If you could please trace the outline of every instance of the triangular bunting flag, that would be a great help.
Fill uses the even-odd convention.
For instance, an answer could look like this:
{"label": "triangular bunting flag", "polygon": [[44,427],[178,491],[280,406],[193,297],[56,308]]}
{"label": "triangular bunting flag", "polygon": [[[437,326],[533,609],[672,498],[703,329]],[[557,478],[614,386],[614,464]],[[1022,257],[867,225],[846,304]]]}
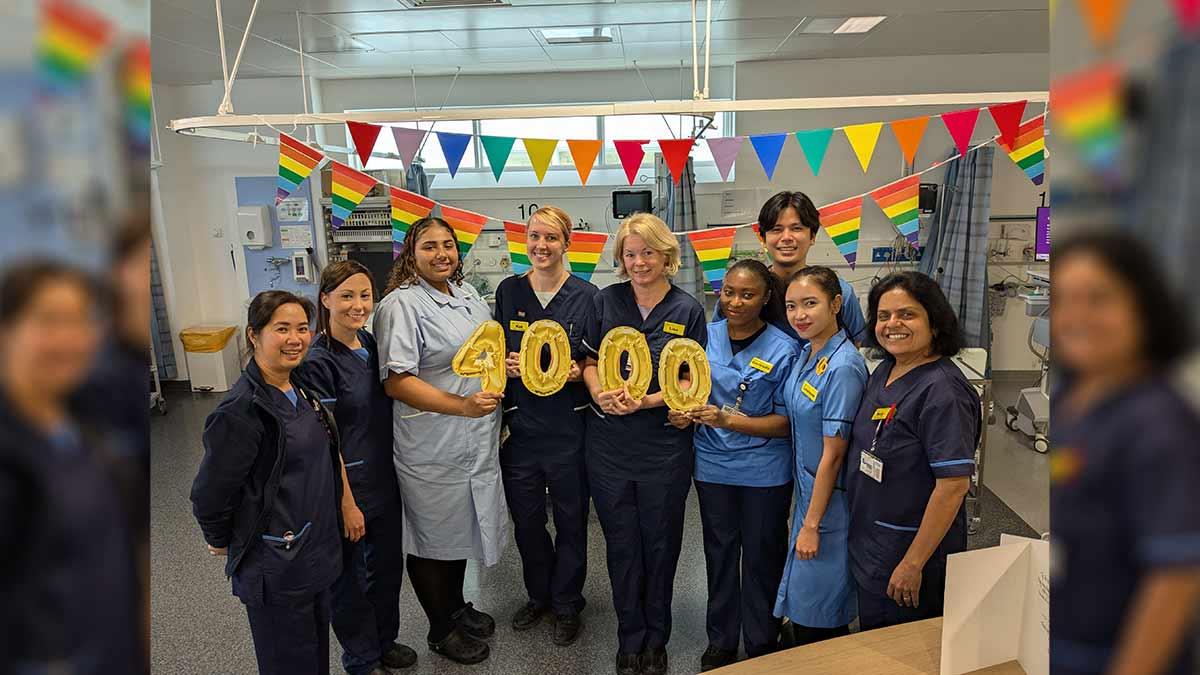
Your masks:
{"label": "triangular bunting flag", "polygon": [[1173,5],[1180,23],[1186,32],[1196,32],[1200,27],[1200,0],[1173,0]]}
{"label": "triangular bunting flag", "polygon": [[441,215],[451,226],[455,233],[458,246],[460,260],[465,259],[478,237],[488,219],[486,215],[476,213],[443,205],[441,207]]}
{"label": "triangular bunting flag", "polygon": [[405,170],[411,169],[413,161],[423,142],[427,132],[419,129],[396,127],[391,127],[398,153],[403,163]]}
{"label": "triangular bunting flag", "polygon": [[362,166],[366,168],[375,144],[382,127],[371,124],[352,121],[347,121],[346,123]]}
{"label": "triangular bunting flag", "polygon": [[566,141],[582,185],[586,185],[592,169],[602,146],[602,141],[598,140],[581,139]]}
{"label": "triangular bunting flag", "polygon": [[332,171],[331,224],[334,230],[340,228],[377,182],[373,177],[332,160]]}
{"label": "triangular bunting flag", "polygon": [[614,140],[613,143],[627,177],[629,185],[633,185],[644,157],[644,146],[649,140]]}
{"label": "triangular bunting flag", "polygon": [[1023,100],[1015,102],[989,106],[988,109],[999,131],[999,138],[1002,146],[1011,146],[1017,136],[1027,102]]}
{"label": "triangular bunting flag", "polygon": [[679,184],[684,169],[691,149],[695,142],[692,138],[670,140],[662,138],[658,141],[663,157],[675,184]]}
{"label": "triangular bunting flag", "polygon": [[1103,172],[1110,169],[1117,157],[1123,131],[1121,92],[1122,73],[1115,64],[1105,63],[1091,69],[1066,76],[1052,83],[1050,109],[1054,111],[1054,126],[1073,145],[1077,147],[1083,160],[1094,170]]}
{"label": "triangular bunting flag", "polygon": [[466,149],[472,138],[471,134],[464,134],[448,132],[435,132],[444,155],[446,159],[450,175],[454,177],[460,165]]}
{"label": "triangular bunting flag", "polygon": [[913,246],[917,246],[919,231],[919,204],[920,174],[915,174],[875,190],[870,194],[901,235]]}
{"label": "triangular bunting flag", "polygon": [[729,174],[745,137],[737,136],[731,137],[715,137],[706,139],[711,153],[723,181],[728,181]]}
{"label": "triangular bunting flag", "polygon": [[398,256],[403,246],[408,231],[415,222],[430,215],[435,205],[434,201],[416,193],[389,186],[389,195],[391,210],[391,218],[393,241],[393,257]]}
{"label": "triangular bunting flag", "polygon": [[733,241],[737,231],[736,226],[692,231],[687,232],[687,236],[691,243],[701,264],[705,279],[709,284],[714,292],[720,292],[729,259],[731,254]]}
{"label": "triangular bunting flag", "polygon": [[539,184],[542,183],[558,143],[558,139],[543,139],[523,138],[522,141],[529,156]]}
{"label": "triangular bunting flag", "polygon": [[940,116],[955,143],[958,153],[965,156],[970,147],[970,141],[976,125],[980,110],[979,108],[945,113]]}
{"label": "triangular bunting flag", "polygon": [[1119,32],[1128,0],[1080,0],[1079,4],[1085,18],[1093,44],[1099,47],[1106,47],[1111,45]]}
{"label": "triangular bunting flag", "polygon": [[485,136],[481,134],[480,139],[490,166],[496,180],[499,181],[516,139],[511,137]]}
{"label": "triangular bunting flag", "polygon": [[1015,143],[1011,146],[1003,146],[1009,156],[1025,173],[1035,185],[1040,185],[1044,182],[1045,166],[1044,114],[1024,123],[1019,128]]}
{"label": "triangular bunting flag", "polygon": [[527,250],[526,226],[520,223],[508,221],[503,221],[512,270],[513,274],[523,274],[531,268]]}
{"label": "triangular bunting flag", "polygon": [[280,133],[279,140],[279,165],[275,203],[277,205],[289,196],[312,172],[321,162],[325,158],[321,153],[286,134]]}
{"label": "triangular bunting flag", "polygon": [[150,152],[150,139],[153,126],[151,104],[151,62],[150,43],[148,38],[141,38],[136,40],[125,50],[122,61],[122,75],[124,99],[126,137],[140,156]]}
{"label": "triangular bunting flag", "polygon": [[589,281],[599,261],[603,249],[606,244],[608,237],[607,233],[579,231],[573,231],[567,251],[567,259],[570,266],[571,274],[585,281]]}
{"label": "triangular bunting flag", "polygon": [[874,122],[847,126],[842,129],[857,157],[864,172],[866,173],[873,155],[883,124],[879,122]]}
{"label": "triangular bunting flag", "polygon": [[48,0],[40,3],[41,24],[38,37],[37,58],[40,73],[48,87],[57,91],[68,91],[82,82],[93,72],[112,40],[113,26],[101,13],[91,8],[88,3],[68,2],[61,0]]}
{"label": "triangular bunting flag", "polygon": [[794,132],[801,147],[814,176],[818,175],[824,159],[833,134],[832,128]]}
{"label": "triangular bunting flag", "polygon": [[890,122],[889,125],[905,158],[906,164],[910,166],[914,164],[916,154],[928,124],[929,117],[923,116]]}
{"label": "triangular bunting flag", "polygon": [[787,138],[787,134],[777,134],[753,135],[749,137],[759,160],[769,181],[772,179],[782,148]]}
{"label": "triangular bunting flag", "polygon": [[821,225],[830,236],[849,265],[853,270],[856,266],[857,248],[861,226],[862,196],[857,196],[849,199],[820,208],[819,212]]}

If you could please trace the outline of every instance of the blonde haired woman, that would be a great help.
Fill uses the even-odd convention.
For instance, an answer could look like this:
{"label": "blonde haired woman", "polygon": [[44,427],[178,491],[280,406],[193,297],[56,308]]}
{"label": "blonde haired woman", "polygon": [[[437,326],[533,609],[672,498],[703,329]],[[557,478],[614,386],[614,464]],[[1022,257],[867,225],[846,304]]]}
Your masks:
{"label": "blonde haired woman", "polygon": [[[694,462],[691,430],[671,427],[657,380],[658,359],[668,340],[685,336],[705,345],[708,331],[702,306],[691,296],[670,282],[680,265],[680,245],[663,221],[649,214],[636,214],[622,222],[615,241],[615,260],[622,282],[607,287],[596,294],[592,312],[585,323],[584,342],[589,354],[582,373],[594,403],[586,434],[587,469],[592,495],[606,540],[608,568],[618,620],[619,646],[615,665],[618,675],[659,674],[667,672],[666,645],[670,637],[672,587],[681,547],[685,504]],[[596,365],[602,339],[611,329],[628,325],[644,334],[650,348],[652,376],[648,393],[640,399],[632,398],[626,389],[602,390]]]}
{"label": "blonde haired woman", "polygon": [[[582,342],[584,325],[598,291],[595,286],[570,274],[563,264],[571,233],[571,218],[558,207],[548,206],[534,211],[527,224],[526,247],[530,270],[503,280],[496,289],[494,318],[505,327],[509,379],[503,404],[504,424],[509,433],[500,447],[500,463],[504,487],[521,561],[528,601],[511,617],[514,631],[532,630],[548,612],[554,613],[554,644],[564,646],[574,642],[581,627],[579,615],[585,604],[582,591],[586,576],[588,503],[589,495],[584,458],[584,415],[589,398],[580,376],[580,362],[586,356]],[[525,331],[538,319],[557,322],[567,334],[572,364],[567,385],[550,396],[533,395],[523,384],[518,353]],[[553,510],[555,539],[547,532],[546,497],[548,490]],[[550,355],[548,347],[541,357],[543,367],[549,367]]]}

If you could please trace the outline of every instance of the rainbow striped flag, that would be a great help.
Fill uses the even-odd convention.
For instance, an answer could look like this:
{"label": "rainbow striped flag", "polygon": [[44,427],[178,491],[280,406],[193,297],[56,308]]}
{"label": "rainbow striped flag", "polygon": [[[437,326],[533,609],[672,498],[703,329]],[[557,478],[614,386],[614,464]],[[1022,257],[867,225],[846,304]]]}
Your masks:
{"label": "rainbow striped flag", "polygon": [[332,203],[331,224],[334,229],[340,228],[349,217],[354,210],[374,187],[377,181],[372,177],[333,160],[332,177]]}
{"label": "rainbow striped flag", "polygon": [[857,248],[861,226],[862,196],[860,195],[820,208],[819,213],[821,225],[830,236],[849,265],[853,270],[856,266]]}
{"label": "rainbow striped flag", "polygon": [[286,134],[280,133],[279,138],[279,167],[277,181],[277,189],[275,202],[276,207],[294,191],[299,188],[300,183],[304,181],[321,162],[325,158],[321,153]]}
{"label": "rainbow striped flag", "polygon": [[567,251],[567,258],[573,275],[585,281],[589,281],[600,259],[601,253],[607,241],[609,235],[605,233],[577,231],[573,231]]}
{"label": "rainbow striped flag", "polygon": [[113,31],[110,22],[99,13],[70,0],[44,0],[41,4],[41,25],[38,38],[37,55],[40,70],[50,88],[61,91],[75,89],[93,72],[95,66],[110,43]]}
{"label": "rainbow striped flag", "polygon": [[736,227],[726,227],[692,231],[687,232],[687,236],[691,243],[701,264],[705,279],[715,292],[720,292],[729,259],[731,255],[733,241],[737,231]]}
{"label": "rainbow striped flag", "polygon": [[523,274],[531,268],[527,250],[526,225],[510,221],[504,221],[504,226],[513,274]]}
{"label": "rainbow striped flag", "polygon": [[914,247],[918,244],[919,224],[919,204],[920,174],[915,174],[872,191],[870,194],[899,232]]}
{"label": "rainbow striped flag", "polygon": [[1042,185],[1044,181],[1045,167],[1045,149],[1044,128],[1045,114],[1025,122],[1020,126],[1016,140],[1012,148],[1002,146],[1007,152],[1011,159],[1022,169],[1035,185]]}
{"label": "rainbow striped flag", "polygon": [[457,239],[460,261],[465,258],[475,243],[489,216],[441,205],[441,215],[451,226],[455,233]]}
{"label": "rainbow striped flag", "polygon": [[436,202],[421,195],[394,187],[389,186],[389,196],[391,208],[391,216],[393,247],[393,258],[397,257],[403,247],[404,240],[411,226],[420,219],[429,216]]}
{"label": "rainbow striped flag", "polygon": [[123,67],[123,86],[125,94],[126,124],[127,135],[132,145],[141,151],[149,150],[152,124],[151,95],[151,60],[149,39],[140,39],[128,48],[125,53]]}
{"label": "rainbow striped flag", "polygon": [[1104,173],[1113,168],[1118,157],[1123,133],[1122,74],[1118,66],[1108,63],[1080,73],[1066,76],[1052,83],[1049,108],[1054,111],[1054,123],[1068,141],[1077,148],[1084,162],[1094,170]]}

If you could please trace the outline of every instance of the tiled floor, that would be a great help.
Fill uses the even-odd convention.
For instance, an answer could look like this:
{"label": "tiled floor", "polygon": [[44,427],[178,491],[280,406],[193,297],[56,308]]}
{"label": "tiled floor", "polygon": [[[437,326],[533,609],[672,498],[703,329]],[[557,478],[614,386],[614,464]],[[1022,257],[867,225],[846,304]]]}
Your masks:
{"label": "tiled floor", "polygon": [[[222,572],[222,562],[209,556],[190,512],[189,489],[202,453],[200,439],[204,418],[219,401],[219,396],[168,391],[170,410],[165,417],[153,417],[152,534],[153,670],[161,673],[248,674],[256,671],[246,614]],[[494,614],[499,625],[490,660],[475,667],[462,667],[429,653],[424,642],[426,621],[407,583],[401,596],[401,641],[417,649],[419,664],[405,673],[454,673],[491,674],[548,673],[562,675],[611,672],[616,643],[616,623],[604,558],[604,542],[593,511],[589,543],[589,574],[584,593],[590,605],[583,613],[584,633],[574,646],[562,649],[550,643],[551,627],[548,623],[528,633],[513,634],[507,619],[525,600],[516,548],[510,546],[497,566],[486,569],[469,562],[466,597],[480,609]],[[1048,521],[1045,494],[1044,458],[1021,448],[1015,439],[991,444],[987,482],[998,493],[1012,499],[1013,510],[986,491],[982,501],[983,526],[971,542],[972,547],[995,545],[1002,531],[1029,536],[1035,534],[1013,511],[1019,513],[1040,531]],[[695,673],[707,642],[704,626],[706,586],[699,517],[693,490],[688,505],[683,550],[675,582],[673,635],[668,648],[672,673]],[[340,672],[340,650],[333,638],[334,672]]]}

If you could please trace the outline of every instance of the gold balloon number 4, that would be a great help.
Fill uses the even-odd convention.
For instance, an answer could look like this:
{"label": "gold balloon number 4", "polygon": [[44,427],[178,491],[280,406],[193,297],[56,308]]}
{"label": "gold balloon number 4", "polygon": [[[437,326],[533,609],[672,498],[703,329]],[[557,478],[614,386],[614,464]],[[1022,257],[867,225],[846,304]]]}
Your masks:
{"label": "gold balloon number 4", "polygon": [[452,361],[452,369],[458,376],[466,378],[482,378],[481,386],[484,391],[500,393],[504,391],[507,376],[505,366],[505,343],[503,327],[497,321],[491,320],[478,326],[458,351]]}

